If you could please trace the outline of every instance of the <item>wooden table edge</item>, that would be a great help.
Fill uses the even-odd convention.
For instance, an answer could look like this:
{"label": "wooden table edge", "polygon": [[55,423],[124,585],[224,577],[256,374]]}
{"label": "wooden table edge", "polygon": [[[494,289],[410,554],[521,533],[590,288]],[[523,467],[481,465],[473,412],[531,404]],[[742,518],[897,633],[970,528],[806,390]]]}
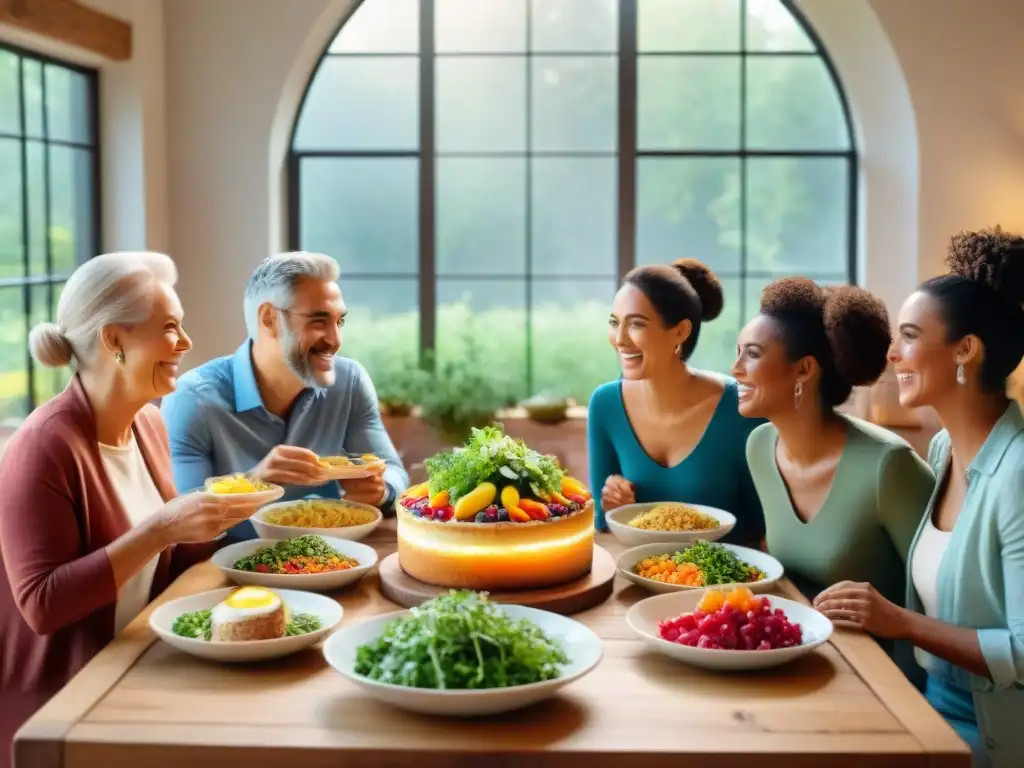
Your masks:
{"label": "wooden table edge", "polygon": [[82,722],[92,708],[106,696],[158,638],[149,625],[149,617],[156,608],[171,600],[223,586],[226,582],[223,576],[207,563],[201,563],[186,571],[140,614],[109,644],[91,660],[53,697],[30,717],[15,733],[12,748],[15,768],[63,768],[65,747],[72,730]]}
{"label": "wooden table edge", "polygon": [[[54,697],[31,717],[14,736],[15,768],[64,768],[66,746],[74,740],[73,733],[88,714],[116,685],[157,639],[148,622],[153,609],[170,600],[224,586],[227,579],[208,562],[194,566],[180,577],[141,614],[109,645],[92,660]],[[836,630],[830,641],[872,692],[920,747],[928,768],[967,768],[970,757],[969,748],[906,679],[877,643],[870,636]],[[791,583],[779,582],[778,591],[790,598],[807,602]],[[887,666],[896,674],[880,673]]]}
{"label": "wooden table edge", "polygon": [[[869,635],[859,632],[836,629],[829,641],[870,690],[903,727],[921,746],[930,759],[928,765],[932,768],[951,768],[970,765],[970,748],[910,682],[877,642]],[[785,582],[779,588],[791,598],[806,603],[810,602],[790,583]],[[893,674],[882,674],[887,669]]]}

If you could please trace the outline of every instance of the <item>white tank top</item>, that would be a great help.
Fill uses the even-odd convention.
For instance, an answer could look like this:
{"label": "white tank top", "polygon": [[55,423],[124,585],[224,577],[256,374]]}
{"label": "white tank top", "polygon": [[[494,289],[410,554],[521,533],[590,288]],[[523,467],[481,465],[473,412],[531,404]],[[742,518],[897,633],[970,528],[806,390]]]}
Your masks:
{"label": "white tank top", "polygon": [[[107,475],[132,526],[136,526],[162,507],[164,502],[151,477],[133,432],[126,446],[111,446],[99,443],[99,450]],[[115,635],[120,633],[148,604],[159,556],[150,561],[118,590],[115,618]]]}
{"label": "white tank top", "polygon": [[920,598],[926,614],[933,618],[937,616],[937,584],[939,570],[942,558],[949,544],[951,533],[937,529],[929,515],[921,532],[912,556],[911,571],[914,586]]}

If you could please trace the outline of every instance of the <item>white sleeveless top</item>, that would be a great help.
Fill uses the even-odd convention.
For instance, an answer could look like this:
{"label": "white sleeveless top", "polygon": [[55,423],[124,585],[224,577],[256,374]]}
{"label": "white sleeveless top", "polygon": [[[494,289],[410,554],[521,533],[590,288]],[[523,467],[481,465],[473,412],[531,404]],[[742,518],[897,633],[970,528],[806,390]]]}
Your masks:
{"label": "white sleeveless top", "polygon": [[[100,455],[109,479],[132,526],[136,526],[161,508],[165,503],[155,485],[133,433],[131,434],[129,443],[124,446],[111,446],[99,443]],[[159,555],[145,565],[118,590],[115,618],[115,635],[120,633],[148,604]]]}
{"label": "white sleeveless top", "polygon": [[914,586],[920,598],[926,614],[934,619],[937,615],[937,584],[939,570],[942,558],[949,544],[951,532],[938,530],[929,514],[913,552],[911,564],[911,573]]}

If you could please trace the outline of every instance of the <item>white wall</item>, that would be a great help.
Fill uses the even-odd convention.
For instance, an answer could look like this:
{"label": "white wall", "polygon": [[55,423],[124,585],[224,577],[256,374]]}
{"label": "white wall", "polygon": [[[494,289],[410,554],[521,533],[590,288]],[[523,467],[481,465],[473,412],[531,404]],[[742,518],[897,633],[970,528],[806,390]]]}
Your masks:
{"label": "white wall", "polygon": [[195,346],[187,361],[192,367],[214,356],[230,353],[243,340],[242,293],[247,278],[260,259],[285,246],[284,207],[284,167],[292,122],[307,80],[352,0],[174,0],[166,4],[166,42],[172,251],[181,271],[179,287]]}
{"label": "white wall", "polygon": [[63,60],[96,68],[100,72],[101,168],[103,250],[169,250],[170,242],[166,150],[165,79],[163,0],[81,0],[84,4],[131,23],[133,27],[133,58],[124,62],[110,62],[92,53],[0,24],[0,39]]}

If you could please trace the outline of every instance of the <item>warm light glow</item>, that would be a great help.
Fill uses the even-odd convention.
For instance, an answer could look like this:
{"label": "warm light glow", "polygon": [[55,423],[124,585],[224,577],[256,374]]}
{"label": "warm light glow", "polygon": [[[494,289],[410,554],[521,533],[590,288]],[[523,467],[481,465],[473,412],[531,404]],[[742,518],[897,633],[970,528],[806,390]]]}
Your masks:
{"label": "warm light glow", "polygon": [[563,550],[577,545],[587,539],[593,539],[594,533],[593,527],[559,538],[526,543],[511,544],[507,543],[486,544],[452,543],[441,542],[428,534],[417,526],[400,527],[399,536],[418,549],[446,553],[480,556],[492,556],[506,557],[518,553]]}

